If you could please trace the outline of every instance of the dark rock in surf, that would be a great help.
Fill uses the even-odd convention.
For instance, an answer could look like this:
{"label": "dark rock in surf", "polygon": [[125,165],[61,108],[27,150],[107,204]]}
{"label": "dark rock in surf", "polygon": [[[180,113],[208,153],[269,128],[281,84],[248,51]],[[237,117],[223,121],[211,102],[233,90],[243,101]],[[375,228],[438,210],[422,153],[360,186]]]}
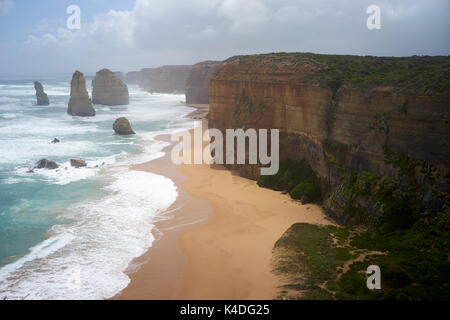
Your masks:
{"label": "dark rock in surf", "polygon": [[76,168],[85,167],[87,166],[86,162],[83,160],[79,160],[71,159],[70,162],[71,162],[71,166]]}
{"label": "dark rock in surf", "polygon": [[35,165],[31,171],[34,169],[47,169],[51,170],[56,169],[59,167],[55,162],[45,159],[41,159],[43,160],[38,161]]}
{"label": "dark rock in surf", "polygon": [[49,105],[49,100],[48,96],[44,91],[43,85],[40,82],[36,81],[35,83],[34,81],[35,92],[36,90],[37,105]]}
{"label": "dark rock in surf", "polygon": [[132,130],[129,120],[123,117],[120,118],[116,119],[116,120],[113,125],[113,128],[116,134],[123,135],[131,135],[136,133]]}

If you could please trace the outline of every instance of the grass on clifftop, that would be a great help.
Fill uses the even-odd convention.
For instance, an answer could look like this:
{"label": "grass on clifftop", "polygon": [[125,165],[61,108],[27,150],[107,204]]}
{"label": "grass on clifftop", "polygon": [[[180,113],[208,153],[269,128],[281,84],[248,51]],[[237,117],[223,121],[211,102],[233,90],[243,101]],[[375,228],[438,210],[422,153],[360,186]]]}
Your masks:
{"label": "grass on clifftop", "polygon": [[282,53],[275,53],[233,57],[228,60],[239,58],[243,63],[256,63],[264,59],[268,59],[276,63],[288,60],[301,64],[307,63],[315,65],[319,71],[311,74],[301,74],[294,80],[314,84],[318,84],[329,87],[335,90],[342,86],[368,89],[380,86],[391,87],[399,91],[429,94],[446,93],[450,92],[450,56],[428,56],[394,57],[357,56],[345,55],[327,55],[308,53]]}

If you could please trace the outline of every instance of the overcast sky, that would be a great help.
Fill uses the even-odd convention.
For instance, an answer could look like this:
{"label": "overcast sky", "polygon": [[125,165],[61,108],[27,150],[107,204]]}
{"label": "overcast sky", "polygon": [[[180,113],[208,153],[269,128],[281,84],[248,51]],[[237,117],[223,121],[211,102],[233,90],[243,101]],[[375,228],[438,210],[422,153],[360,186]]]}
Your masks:
{"label": "overcast sky", "polygon": [[[450,55],[450,0],[118,0],[0,0],[0,73],[72,72],[76,69],[86,72],[93,72],[105,67],[115,70],[127,71],[170,64],[191,64],[205,60],[222,60],[237,54],[260,53],[286,51],[345,54],[394,56],[427,55]],[[369,5],[378,5],[381,10],[381,30],[369,30],[365,24],[369,15],[365,12]],[[66,28],[67,7],[73,4],[81,8],[81,29],[71,30]]]}

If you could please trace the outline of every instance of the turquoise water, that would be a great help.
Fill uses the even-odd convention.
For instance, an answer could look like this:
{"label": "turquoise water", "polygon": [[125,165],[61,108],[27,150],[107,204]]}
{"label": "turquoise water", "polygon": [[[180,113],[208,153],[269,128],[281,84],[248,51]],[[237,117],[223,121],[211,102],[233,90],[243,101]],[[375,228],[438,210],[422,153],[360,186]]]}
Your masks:
{"label": "turquoise water", "polygon": [[[183,106],[184,96],[176,95],[150,94],[130,86],[130,105],[113,107],[95,105],[97,116],[90,118],[72,117],[66,113],[69,99],[71,75],[52,75],[9,77],[0,77],[0,268],[0,297],[18,298],[26,295],[31,298],[104,298],[115,294],[130,281],[123,272],[131,259],[143,253],[153,243],[152,231],[154,221],[161,218],[161,213],[176,199],[176,188],[169,179],[149,173],[130,172],[128,168],[130,164],[145,162],[159,157],[165,144],[154,140],[155,135],[192,127],[192,123],[183,117],[192,109]],[[113,121],[122,115],[129,119],[138,135],[126,137],[115,135],[112,129]],[[37,106],[33,84],[34,79],[42,82],[51,102],[51,106]],[[28,173],[29,168],[43,157],[56,162],[61,166],[56,170],[36,170],[32,173]],[[73,267],[79,279],[77,286],[56,285],[50,283],[66,280],[68,270]],[[70,159],[84,159],[89,164],[87,168],[75,169],[70,166]],[[102,262],[117,259],[103,270],[98,270]],[[55,145],[49,142],[57,137],[61,142]],[[88,91],[91,92],[90,81],[87,77]]]}

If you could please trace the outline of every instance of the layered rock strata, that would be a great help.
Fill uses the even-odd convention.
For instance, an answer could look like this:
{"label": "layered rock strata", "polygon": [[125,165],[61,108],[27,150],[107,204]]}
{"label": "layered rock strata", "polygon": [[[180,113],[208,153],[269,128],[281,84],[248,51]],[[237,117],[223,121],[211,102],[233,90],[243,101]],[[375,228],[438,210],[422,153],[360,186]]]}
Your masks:
{"label": "layered rock strata", "polygon": [[86,89],[86,82],[84,76],[80,71],[76,71],[73,75],[71,83],[71,90],[70,99],[67,112],[71,115],[76,116],[88,117],[95,116],[96,113],[91,100],[88,93]]}
{"label": "layered rock strata", "polygon": [[[450,59],[446,57],[402,58],[388,58],[314,55],[310,54],[275,54],[271,55],[245,56],[231,58],[222,64],[219,71],[211,80],[209,126],[223,131],[235,128],[280,129],[280,159],[306,160],[324,183],[324,189],[336,190],[346,183],[343,172],[350,174],[368,172],[381,176],[405,180],[402,167],[409,163],[417,172],[413,181],[423,189],[422,197],[434,201],[440,192],[448,192],[449,185],[450,147],[448,140],[450,133],[450,87],[442,68]],[[258,179],[260,174],[259,165],[233,165],[228,167],[249,178]],[[420,76],[426,70],[435,77],[430,79]],[[339,215],[345,215],[335,206],[331,206],[333,211]],[[419,172],[433,170],[432,178]]]}
{"label": "layered rock strata", "polygon": [[111,105],[129,105],[129,94],[127,85],[112,72],[107,69],[102,69],[96,73],[96,75],[92,82],[92,86],[93,90],[92,95],[92,101],[94,104]]}

